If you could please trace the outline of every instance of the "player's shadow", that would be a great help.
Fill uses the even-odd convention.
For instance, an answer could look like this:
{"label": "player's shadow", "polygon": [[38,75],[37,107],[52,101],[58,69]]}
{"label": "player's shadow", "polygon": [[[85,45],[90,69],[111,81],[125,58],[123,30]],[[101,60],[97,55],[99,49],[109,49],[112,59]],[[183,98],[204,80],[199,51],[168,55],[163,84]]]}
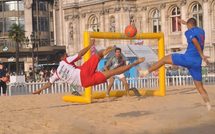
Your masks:
{"label": "player's shadow", "polygon": [[196,94],[197,92],[198,91],[194,88],[180,88],[176,89],[169,90],[165,93],[168,95],[172,95],[181,94]]}
{"label": "player's shadow", "polygon": [[[193,108],[206,107],[205,104],[201,103],[195,103],[193,107]],[[215,105],[211,105],[212,109],[214,109]]]}
{"label": "player's shadow", "polygon": [[149,115],[154,114],[152,112],[148,111],[131,111],[129,112],[124,113],[120,113],[114,116],[118,117],[137,117]]}
{"label": "player's shadow", "polygon": [[[60,108],[69,107],[77,105],[88,105],[86,104],[80,104],[76,103],[74,104],[65,104],[57,105],[42,107],[38,107],[24,108],[17,109],[11,110],[8,111],[10,112],[14,112],[27,111],[32,110],[45,109],[49,109]],[[0,111],[0,113],[4,112],[6,111]]]}
{"label": "player's shadow", "polygon": [[[183,127],[176,129],[174,129],[174,134],[214,134],[215,130],[215,126],[213,122],[206,122],[208,123],[204,122],[206,123],[199,123],[199,124],[188,127]],[[167,131],[166,133],[171,133]]]}

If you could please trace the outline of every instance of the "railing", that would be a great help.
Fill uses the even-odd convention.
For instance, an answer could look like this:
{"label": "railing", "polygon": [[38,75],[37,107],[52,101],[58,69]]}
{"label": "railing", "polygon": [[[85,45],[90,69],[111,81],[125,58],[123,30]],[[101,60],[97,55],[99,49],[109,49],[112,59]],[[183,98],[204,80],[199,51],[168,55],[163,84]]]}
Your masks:
{"label": "railing", "polygon": [[[29,82],[27,83],[14,83],[8,84],[7,93],[8,96],[19,95],[26,95],[30,94],[35,91],[47,82]],[[145,88],[152,90],[160,85],[159,84],[158,77],[154,77],[136,78],[127,78],[127,82],[128,82],[130,88],[138,88],[136,89]],[[50,94],[61,93],[70,92],[73,90],[77,90],[81,92],[85,89],[79,87],[70,85],[66,83],[59,81],[55,83],[48,89],[43,91],[42,94]],[[167,76],[166,79],[166,86],[182,86],[193,85],[193,81],[191,77],[192,76]],[[215,74],[209,74],[204,76],[203,77],[203,83],[207,85],[211,84],[215,84]],[[93,91],[106,91],[107,87],[107,85],[108,84],[104,83],[99,85],[93,86]],[[121,81],[120,81],[115,80],[112,90],[117,90],[115,89],[124,90],[123,85]],[[2,96],[2,89],[0,89],[0,93]]]}

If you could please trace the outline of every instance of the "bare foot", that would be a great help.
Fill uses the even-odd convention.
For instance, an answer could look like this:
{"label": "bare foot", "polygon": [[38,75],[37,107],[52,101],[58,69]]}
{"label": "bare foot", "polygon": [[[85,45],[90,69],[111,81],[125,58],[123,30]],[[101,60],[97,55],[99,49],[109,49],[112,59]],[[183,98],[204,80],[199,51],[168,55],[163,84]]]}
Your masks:
{"label": "bare foot", "polygon": [[115,48],[111,46],[109,47],[108,47],[103,51],[103,55],[106,55],[107,54]]}
{"label": "bare foot", "polygon": [[32,93],[33,94],[38,94],[38,95],[43,91],[40,90],[38,90]]}
{"label": "bare foot", "polygon": [[139,64],[145,61],[145,58],[143,57],[139,58],[138,59],[136,62]]}

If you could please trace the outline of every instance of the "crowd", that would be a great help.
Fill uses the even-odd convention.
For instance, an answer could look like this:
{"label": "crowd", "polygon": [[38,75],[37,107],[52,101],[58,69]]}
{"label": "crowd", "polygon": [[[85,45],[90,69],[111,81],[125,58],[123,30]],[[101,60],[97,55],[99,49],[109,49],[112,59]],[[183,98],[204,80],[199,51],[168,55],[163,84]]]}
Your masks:
{"label": "crowd", "polygon": [[53,75],[56,70],[56,68],[54,67],[50,68],[52,69],[48,68],[43,68],[39,69],[34,72],[34,77],[33,75],[33,71],[31,67],[28,72],[25,72],[26,82],[33,82],[31,81],[41,82],[48,81],[51,76]]}

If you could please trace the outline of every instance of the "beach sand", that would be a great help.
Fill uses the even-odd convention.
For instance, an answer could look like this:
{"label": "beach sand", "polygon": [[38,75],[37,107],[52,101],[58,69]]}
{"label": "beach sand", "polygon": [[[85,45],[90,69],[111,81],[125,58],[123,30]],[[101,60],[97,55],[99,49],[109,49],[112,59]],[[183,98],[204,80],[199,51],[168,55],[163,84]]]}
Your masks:
{"label": "beach sand", "polygon": [[212,111],[208,112],[204,104],[202,99],[193,86],[187,87],[168,87],[167,96],[163,97],[134,97],[108,98],[93,101],[95,102],[91,104],[76,104],[63,102],[62,99],[63,94],[30,95],[22,96],[0,97],[0,134],[215,134],[215,85],[213,86],[205,86],[209,94],[213,108]]}

